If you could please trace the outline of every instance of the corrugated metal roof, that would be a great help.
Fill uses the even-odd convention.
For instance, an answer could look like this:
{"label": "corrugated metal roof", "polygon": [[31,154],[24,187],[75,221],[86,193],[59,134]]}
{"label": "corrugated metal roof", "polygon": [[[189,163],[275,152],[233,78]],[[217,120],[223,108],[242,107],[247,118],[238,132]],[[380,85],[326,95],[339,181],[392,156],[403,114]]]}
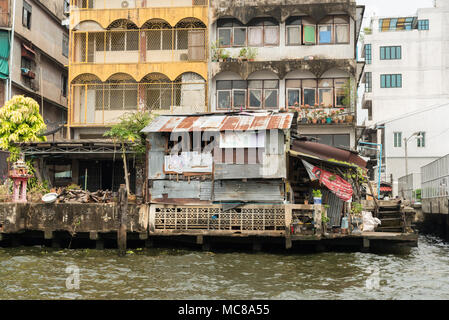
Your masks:
{"label": "corrugated metal roof", "polygon": [[229,116],[225,115],[191,116],[160,116],[153,120],[151,124],[142,130],[143,133],[164,132],[219,131],[233,130],[235,131],[258,130],[283,129],[290,129],[293,118],[293,113],[280,113],[276,114],[266,113],[258,113],[256,114],[244,113],[236,115]]}

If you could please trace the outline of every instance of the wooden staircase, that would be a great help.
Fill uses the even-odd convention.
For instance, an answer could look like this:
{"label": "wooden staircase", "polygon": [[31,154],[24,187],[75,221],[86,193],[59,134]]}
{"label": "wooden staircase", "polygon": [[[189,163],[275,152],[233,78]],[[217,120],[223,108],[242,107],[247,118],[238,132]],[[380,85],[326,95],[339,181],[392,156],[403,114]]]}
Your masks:
{"label": "wooden staircase", "polygon": [[391,200],[387,201],[377,201],[378,206],[375,211],[375,216],[380,219],[382,223],[376,228],[376,232],[406,233],[413,232],[413,228],[412,227],[414,219],[415,213],[413,209],[405,207],[400,200]]}

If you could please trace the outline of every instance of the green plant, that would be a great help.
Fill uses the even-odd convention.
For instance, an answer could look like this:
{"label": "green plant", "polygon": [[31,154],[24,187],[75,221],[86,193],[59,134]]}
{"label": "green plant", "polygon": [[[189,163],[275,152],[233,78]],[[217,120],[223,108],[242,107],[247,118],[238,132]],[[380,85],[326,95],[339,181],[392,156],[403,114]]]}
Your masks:
{"label": "green plant", "polygon": [[352,101],[356,101],[356,90],[354,90],[353,85],[353,81],[351,80],[347,80],[344,85],[343,89],[344,93],[344,97],[342,101],[343,106],[345,106],[345,108],[349,108],[351,107],[351,103]]}
{"label": "green plant", "polygon": [[249,47],[247,50],[247,58],[250,60],[254,60],[257,55],[258,51],[258,49],[257,48]]}
{"label": "green plant", "polygon": [[322,193],[321,190],[317,189],[318,190],[314,190],[312,191],[314,199],[315,198],[320,198],[322,197]]}
{"label": "green plant", "polygon": [[362,204],[361,204],[357,202],[352,202],[351,207],[351,213],[354,215],[358,216],[362,213],[363,209],[363,208]]}
{"label": "green plant", "polygon": [[239,56],[237,57],[243,58],[247,58],[247,54],[248,52],[247,48],[242,48],[239,53]]}
{"label": "green plant", "polygon": [[129,176],[126,156],[127,146],[131,141],[131,148],[137,156],[141,156],[145,154],[146,146],[145,134],[141,132],[152,120],[152,117],[148,112],[140,112],[129,113],[122,116],[119,123],[111,127],[111,129],[104,134],[105,137],[109,137],[118,142],[121,146],[122,156],[125,175],[125,182],[128,194],[130,194]]}
{"label": "green plant", "polygon": [[336,176],[334,175],[332,175],[329,177],[329,181],[335,181],[336,180]]}
{"label": "green plant", "polygon": [[328,223],[330,220],[323,212],[321,217],[322,223]]}
{"label": "green plant", "polygon": [[420,202],[422,199],[422,189],[418,189],[414,191],[414,196],[416,200],[416,201]]}
{"label": "green plant", "polygon": [[19,96],[15,96],[4,105],[0,110],[0,149],[7,150],[10,152],[10,156],[9,160],[12,162],[16,161],[19,157],[20,149],[17,144],[22,142],[41,141],[46,141],[45,136],[40,135],[46,130],[46,126],[42,117],[39,113],[39,105],[34,99],[20,95]]}
{"label": "green plant", "polygon": [[65,190],[81,190],[81,187],[79,185],[75,184],[71,184],[65,188],[67,189]]}
{"label": "green plant", "polygon": [[223,49],[218,47],[217,42],[212,42],[211,46],[212,54],[212,60],[214,61],[218,61],[222,54],[223,50]]}

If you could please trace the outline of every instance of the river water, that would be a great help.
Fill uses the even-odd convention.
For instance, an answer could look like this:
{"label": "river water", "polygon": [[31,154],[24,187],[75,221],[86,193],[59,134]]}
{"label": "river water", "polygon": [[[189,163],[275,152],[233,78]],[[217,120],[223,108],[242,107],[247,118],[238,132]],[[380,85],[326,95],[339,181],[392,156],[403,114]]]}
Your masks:
{"label": "river water", "polygon": [[[419,248],[414,248],[406,255],[351,253],[285,254],[236,252],[220,253],[172,249],[134,249],[124,257],[118,257],[115,250],[69,249],[59,250],[43,247],[0,248],[0,299],[230,299],[420,299],[449,299],[449,245],[436,238],[420,236]],[[79,273],[79,289],[76,288],[76,272],[78,267]],[[67,281],[69,275],[73,276]]]}

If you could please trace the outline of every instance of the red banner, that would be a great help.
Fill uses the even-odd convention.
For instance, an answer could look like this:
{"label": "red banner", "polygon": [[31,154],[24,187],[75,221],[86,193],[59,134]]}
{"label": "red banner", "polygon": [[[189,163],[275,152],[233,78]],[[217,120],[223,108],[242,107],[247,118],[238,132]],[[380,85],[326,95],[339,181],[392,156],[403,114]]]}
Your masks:
{"label": "red banner", "polygon": [[349,201],[352,197],[353,191],[351,184],[339,176],[327,171],[312,165],[309,163],[303,160],[303,162],[312,180],[319,180],[319,182],[325,185],[329,190],[335,194],[341,199],[345,201]]}

